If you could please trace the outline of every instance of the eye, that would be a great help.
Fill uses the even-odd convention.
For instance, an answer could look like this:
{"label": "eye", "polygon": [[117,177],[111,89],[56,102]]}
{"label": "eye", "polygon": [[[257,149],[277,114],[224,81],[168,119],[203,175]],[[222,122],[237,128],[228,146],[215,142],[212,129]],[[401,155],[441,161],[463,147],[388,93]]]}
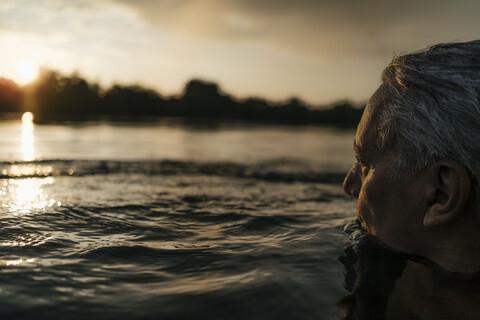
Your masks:
{"label": "eye", "polygon": [[369,166],[365,165],[361,165],[361,169],[363,177],[366,177],[369,173],[371,169]]}
{"label": "eye", "polygon": [[366,177],[369,173],[371,169],[369,162],[363,161],[365,160],[360,157],[356,157],[357,159],[356,164],[357,162],[358,168],[358,172],[362,179]]}
{"label": "eye", "polygon": [[357,154],[355,155],[356,161],[362,168],[366,167],[366,168],[370,167],[370,166],[369,162],[364,159],[361,155],[357,153]]}
{"label": "eye", "polygon": [[372,167],[371,162],[366,155],[365,150],[362,148],[354,141],[353,145],[354,153],[356,160],[356,162],[359,166],[363,175],[367,174],[369,169]]}

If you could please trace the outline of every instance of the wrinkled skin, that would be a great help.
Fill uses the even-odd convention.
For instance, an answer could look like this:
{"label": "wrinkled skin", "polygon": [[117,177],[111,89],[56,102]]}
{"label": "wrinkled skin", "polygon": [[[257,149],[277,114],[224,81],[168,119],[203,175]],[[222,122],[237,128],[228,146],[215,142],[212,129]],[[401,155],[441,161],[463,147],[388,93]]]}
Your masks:
{"label": "wrinkled skin", "polygon": [[394,152],[390,150],[380,150],[377,145],[376,134],[376,124],[378,115],[384,103],[388,101],[390,93],[384,84],[374,94],[367,105],[361,120],[358,126],[354,143],[357,160],[345,178],[344,185],[345,192],[357,199],[357,216],[364,230],[392,248],[409,253],[422,254],[419,242],[421,242],[423,213],[425,209],[425,205],[422,201],[424,195],[422,173],[415,175],[400,172],[396,166]]}

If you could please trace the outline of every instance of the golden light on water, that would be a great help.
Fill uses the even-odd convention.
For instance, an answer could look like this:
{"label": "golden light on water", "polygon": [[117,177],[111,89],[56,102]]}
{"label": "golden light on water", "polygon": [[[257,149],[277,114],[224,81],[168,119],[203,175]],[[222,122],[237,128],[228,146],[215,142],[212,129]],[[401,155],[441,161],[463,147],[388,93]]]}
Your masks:
{"label": "golden light on water", "polygon": [[9,214],[16,216],[21,216],[27,214],[35,213],[53,206],[61,206],[60,202],[50,198],[45,190],[45,186],[53,184],[55,180],[51,176],[54,169],[50,166],[38,165],[27,161],[35,160],[33,113],[27,112],[22,115],[21,134],[22,154],[24,163],[10,165],[3,168],[0,172],[0,174],[12,178],[3,180],[0,184],[0,196],[2,200],[1,206],[7,210]]}
{"label": "golden light on water", "polygon": [[34,115],[30,112],[25,112],[22,117],[22,152],[24,161],[30,161],[34,160],[35,155],[34,140],[34,126],[33,121]]}
{"label": "golden light on water", "polygon": [[54,171],[52,166],[43,166],[28,164],[20,164],[18,165],[12,165],[7,169],[3,169],[1,172],[2,175],[14,177],[18,177],[39,176],[44,176],[46,177],[52,175],[53,171]]}
{"label": "golden light on water", "polygon": [[44,236],[46,235],[27,233],[23,235],[18,235],[13,238],[13,239],[6,241],[4,241],[0,243],[0,247],[9,247],[30,246],[38,246],[44,244],[48,241],[54,238],[50,235]]}
{"label": "golden light on water", "polygon": [[55,200],[50,198],[43,188],[46,185],[54,184],[54,180],[51,176],[46,178],[11,179],[4,181],[1,191],[1,196],[3,196],[6,201],[4,202],[3,206],[8,208],[15,216],[33,213],[34,211],[41,210],[57,205],[61,205],[61,203]]}
{"label": "golden light on water", "polygon": [[29,258],[27,259],[23,259],[11,260],[5,261],[5,265],[8,267],[9,266],[18,266],[22,264],[28,263],[32,263],[36,260],[33,258]]}

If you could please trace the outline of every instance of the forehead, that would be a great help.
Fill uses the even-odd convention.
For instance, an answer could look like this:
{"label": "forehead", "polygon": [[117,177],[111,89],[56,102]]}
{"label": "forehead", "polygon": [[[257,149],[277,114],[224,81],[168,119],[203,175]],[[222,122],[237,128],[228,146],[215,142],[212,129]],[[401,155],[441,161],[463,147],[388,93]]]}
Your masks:
{"label": "forehead", "polygon": [[392,96],[391,91],[386,84],[382,84],[375,92],[369,100],[366,106],[358,127],[354,143],[357,149],[358,148],[364,149],[368,148],[369,149],[376,145],[376,124],[377,120],[381,113],[386,103],[390,100]]}

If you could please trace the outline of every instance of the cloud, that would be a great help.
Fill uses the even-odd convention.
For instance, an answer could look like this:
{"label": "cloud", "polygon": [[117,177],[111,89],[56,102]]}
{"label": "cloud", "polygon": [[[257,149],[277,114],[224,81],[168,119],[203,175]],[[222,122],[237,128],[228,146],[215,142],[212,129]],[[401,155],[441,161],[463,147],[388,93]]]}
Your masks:
{"label": "cloud", "polygon": [[480,9],[480,2],[472,0],[461,0],[454,2],[442,0],[413,1],[347,0],[207,0],[165,0],[161,1],[149,0],[107,0],[128,7],[138,13],[143,19],[156,26],[187,33],[201,37],[208,37],[230,42],[243,41],[275,46],[320,57],[348,56],[361,54],[378,55],[391,55],[394,50],[419,48],[433,42],[468,39],[474,38],[480,26],[480,21],[476,16]]}
{"label": "cloud", "polygon": [[[33,25],[30,31],[51,33],[52,29],[45,23],[33,23],[25,20],[40,21],[49,19],[47,14],[42,15],[38,13],[47,12],[63,15],[73,12],[93,12],[103,5],[121,7],[135,14],[140,20],[165,31],[181,33],[190,36],[232,43],[252,43],[258,46],[268,46],[321,59],[333,59],[357,57],[363,55],[382,57],[391,56],[394,52],[417,49],[433,43],[456,40],[467,40],[475,38],[480,27],[480,20],[476,16],[480,9],[480,2],[473,0],[459,0],[454,2],[447,0],[402,1],[374,0],[193,0],[107,0],[100,1],[82,0],[61,1],[57,0],[29,2],[28,7],[25,1],[3,0],[0,9],[1,22],[0,27],[21,30]],[[15,19],[15,15],[8,15],[9,11],[22,10],[23,19]]]}

